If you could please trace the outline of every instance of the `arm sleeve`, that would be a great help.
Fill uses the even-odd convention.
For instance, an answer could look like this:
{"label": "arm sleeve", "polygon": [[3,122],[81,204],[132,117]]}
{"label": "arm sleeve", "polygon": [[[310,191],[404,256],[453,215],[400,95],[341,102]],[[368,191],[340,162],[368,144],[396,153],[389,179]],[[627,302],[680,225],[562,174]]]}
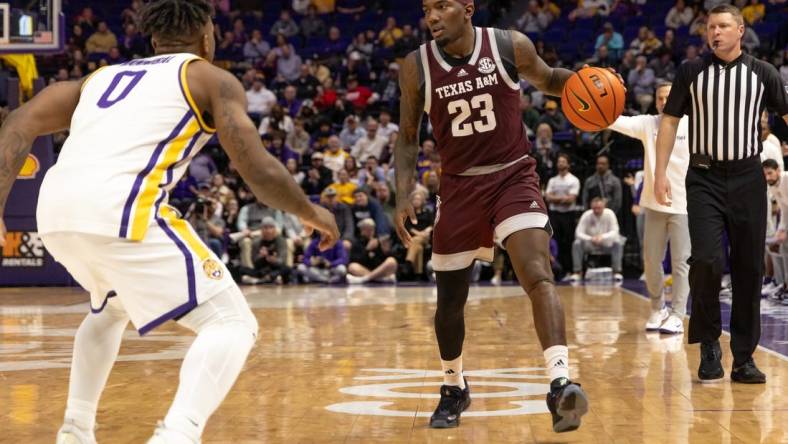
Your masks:
{"label": "arm sleeve", "polygon": [[548,195],[554,192],[554,188],[553,184],[555,183],[555,177],[548,179],[547,185],[545,190],[545,194]]}
{"label": "arm sleeve", "polygon": [[640,139],[642,140],[645,127],[645,123],[641,116],[620,116],[610,125],[609,129],[615,131],[633,138]]}
{"label": "arm sleeve", "polygon": [[379,236],[386,236],[390,235],[390,229],[387,218],[386,218],[382,208],[379,204],[373,204],[370,200],[370,207],[374,209],[374,218],[376,225],[376,234]]}
{"label": "arm sleeve", "polygon": [[343,243],[340,240],[334,247],[336,255],[335,259],[331,262],[330,266],[335,267],[340,265],[344,265],[348,264],[348,255]]}
{"label": "arm sleeve", "polygon": [[609,209],[605,209],[604,216],[611,227],[609,231],[603,234],[602,237],[604,240],[615,239],[619,234],[619,227],[617,219],[614,213]]}
{"label": "arm sleeve", "polygon": [[248,208],[245,206],[240,209],[240,211],[237,220],[237,225],[238,231],[242,231],[246,229],[247,229],[248,225],[247,226]]}
{"label": "arm sleeve", "polygon": [[788,217],[788,205],[782,200],[778,200],[778,204],[780,209],[780,220],[778,230],[787,231],[788,229],[788,221],[786,220]]}
{"label": "arm sleeve", "polygon": [[317,248],[318,242],[314,241],[310,242],[306,249],[305,248],[304,254],[303,263],[308,266],[311,266],[311,257],[315,255]]}
{"label": "arm sleeve", "polygon": [[774,66],[766,63],[765,78],[765,89],[764,94],[765,104],[767,109],[776,113],[781,117],[788,114],[788,84],[785,84]]}
{"label": "arm sleeve", "polygon": [[279,235],[276,242],[277,254],[277,259],[276,263],[280,265],[284,264],[287,257],[288,252],[287,243],[283,236]]}
{"label": "arm sleeve", "polygon": [[351,241],[354,239],[354,226],[352,214],[351,210],[346,207],[341,212],[340,216],[344,221],[344,230],[342,236],[342,240],[346,240]]}
{"label": "arm sleeve", "polygon": [[622,182],[617,177],[613,184],[611,202],[614,212],[618,212],[621,208],[622,204]]}
{"label": "arm sleeve", "polygon": [[586,233],[589,215],[590,210],[587,210],[581,217],[579,222],[575,231],[575,238],[579,240],[586,241],[590,240],[591,236]]}
{"label": "arm sleeve", "polygon": [[690,112],[691,104],[690,86],[692,82],[690,67],[693,65],[686,63],[679,67],[676,77],[673,84],[665,106],[663,112],[668,115],[679,118]]}
{"label": "arm sleeve", "polygon": [[582,201],[581,201],[583,208],[588,208],[589,191],[588,193],[589,187],[588,180],[586,180],[582,192]]}
{"label": "arm sleeve", "polygon": [[580,192],[580,183],[579,179],[575,178],[569,191],[569,194],[575,196],[575,197],[579,196]]}

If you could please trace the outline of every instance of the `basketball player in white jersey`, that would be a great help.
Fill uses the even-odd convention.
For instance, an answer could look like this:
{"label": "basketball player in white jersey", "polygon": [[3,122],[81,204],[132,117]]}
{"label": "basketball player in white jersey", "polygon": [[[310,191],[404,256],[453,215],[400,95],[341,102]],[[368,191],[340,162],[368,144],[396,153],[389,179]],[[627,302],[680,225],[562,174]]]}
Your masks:
{"label": "basketball player in white jersey", "polygon": [[[47,249],[91,295],[91,310],[76,333],[65,421],[57,435],[57,443],[95,443],[94,429],[97,405],[129,319],[142,335],[171,318],[198,334],[187,353],[180,372],[180,382],[173,404],[149,443],[199,443],[206,422],[235,382],[257,335],[258,323],[224,265],[199,239],[192,227],[167,205],[168,191],[185,171],[189,163],[214,132],[254,194],[266,204],[301,217],[306,226],[322,232],[321,248],[331,246],[340,236],[332,213],[310,203],[281,163],[268,154],[246,112],[245,90],[233,74],[211,65],[215,47],[210,0],[159,0],[146,4],[141,17],[142,29],[151,37],[156,56],[104,68],[82,81],[62,82],[49,87],[11,114],[0,131],[0,212],[4,207],[9,191],[36,137],[66,129],[71,130],[57,163],[46,175],[40,193],[37,218],[39,232]],[[0,222],[0,239],[4,239],[5,228]]]}
{"label": "basketball player in white jersey", "polygon": [[[688,275],[689,269],[688,261],[691,250],[686,203],[685,177],[689,164],[687,117],[682,118],[679,124],[675,145],[669,161],[667,174],[673,193],[673,206],[665,206],[658,203],[653,194],[656,140],[662,113],[672,85],[666,82],[658,85],[655,92],[656,106],[659,115],[621,116],[608,128],[640,140],[644,147],[644,179],[640,205],[645,210],[645,228],[643,249],[646,283],[652,306],[652,312],[645,326],[646,331],[658,331],[665,334],[683,334],[683,319],[686,314],[686,308],[689,291]],[[672,288],[672,301],[670,310],[665,308],[663,290],[664,277],[662,265],[669,238],[673,283]]]}

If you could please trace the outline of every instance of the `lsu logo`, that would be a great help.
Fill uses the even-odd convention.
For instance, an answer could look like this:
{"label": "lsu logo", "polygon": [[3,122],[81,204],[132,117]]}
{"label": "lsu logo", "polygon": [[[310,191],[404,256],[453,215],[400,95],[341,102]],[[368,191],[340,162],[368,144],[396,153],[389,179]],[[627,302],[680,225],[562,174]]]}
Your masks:
{"label": "lsu logo", "polygon": [[44,246],[37,232],[7,232],[5,238],[5,244],[2,249],[2,261],[0,264],[4,267],[41,267],[44,265],[45,251]]}
{"label": "lsu logo", "polygon": [[483,57],[478,61],[477,67],[480,72],[484,74],[489,74],[496,70],[496,66],[492,59],[487,57]]}
{"label": "lsu logo", "polygon": [[214,260],[209,258],[204,261],[202,265],[204,272],[208,278],[215,280],[220,280],[223,276],[223,270],[220,264]]}
{"label": "lsu logo", "polygon": [[37,174],[40,170],[40,163],[36,156],[29,154],[26,159],[20,172],[17,179],[36,179]]}

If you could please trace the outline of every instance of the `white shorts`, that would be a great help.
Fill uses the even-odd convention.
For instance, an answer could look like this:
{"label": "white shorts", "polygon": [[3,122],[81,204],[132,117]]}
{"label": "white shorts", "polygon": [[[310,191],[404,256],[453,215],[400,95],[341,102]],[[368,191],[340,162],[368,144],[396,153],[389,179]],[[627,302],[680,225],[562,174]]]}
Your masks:
{"label": "white shorts", "polygon": [[41,237],[46,248],[91,295],[91,312],[96,313],[103,311],[109,298],[117,298],[141,336],[169,319],[177,319],[229,287],[236,285],[225,266],[200,239],[189,224],[171,213],[165,218],[157,219],[157,223],[150,227],[143,241],[139,242],[84,233],[70,232],[43,233]]}

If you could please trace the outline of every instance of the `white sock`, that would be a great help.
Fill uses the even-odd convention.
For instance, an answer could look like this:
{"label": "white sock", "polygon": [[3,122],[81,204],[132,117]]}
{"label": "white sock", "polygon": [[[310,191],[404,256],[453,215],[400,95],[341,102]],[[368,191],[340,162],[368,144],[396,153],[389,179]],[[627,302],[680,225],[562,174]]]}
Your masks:
{"label": "white sock", "polygon": [[564,345],[556,345],[544,350],[544,355],[548,376],[551,382],[558,378],[569,378],[569,370],[568,366],[569,362],[568,355],[568,347]]}
{"label": "white sock", "polygon": [[443,372],[444,385],[458,386],[462,389],[466,388],[462,372],[462,355],[453,360],[449,361],[441,360]]}
{"label": "white sock", "polygon": [[92,433],[95,427],[95,421],[97,406],[97,404],[70,398],[67,402],[66,412],[64,416],[66,422],[70,422],[80,429]]}
{"label": "white sock", "polygon": [[189,349],[181,366],[179,386],[174,401],[164,420],[164,425],[168,429],[180,432],[195,442],[199,441],[208,419],[219,406],[235,382],[254,343],[257,331],[257,323],[240,291],[234,288],[200,305],[178,321],[182,325],[197,332],[197,337]]}
{"label": "white sock", "polygon": [[115,303],[111,301],[101,313],[89,313],[80,325],[75,336],[72,363],[69,382],[69,391],[65,415],[65,419],[72,422],[79,428],[92,433],[95,426],[97,405],[118,353],[124,331],[128,322],[128,318],[124,311],[115,308],[110,305]]}

